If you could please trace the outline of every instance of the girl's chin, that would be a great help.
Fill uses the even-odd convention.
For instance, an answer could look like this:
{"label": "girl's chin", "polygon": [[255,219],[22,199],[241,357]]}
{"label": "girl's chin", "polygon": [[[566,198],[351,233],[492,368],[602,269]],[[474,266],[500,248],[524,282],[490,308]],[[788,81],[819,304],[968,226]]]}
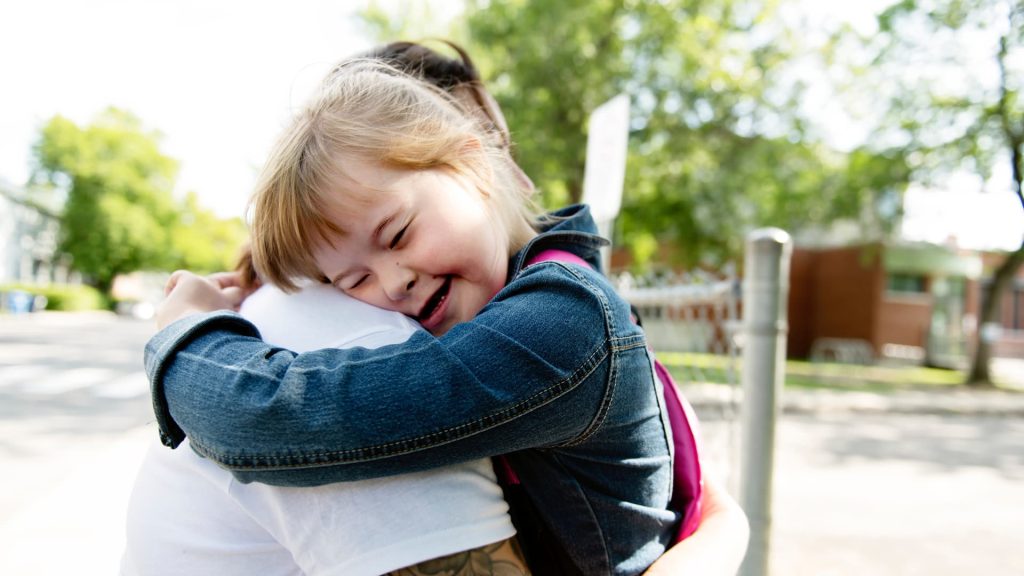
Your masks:
{"label": "girl's chin", "polygon": [[442,336],[449,331],[456,325],[466,320],[453,317],[447,317],[436,325],[428,330],[431,334],[438,337]]}

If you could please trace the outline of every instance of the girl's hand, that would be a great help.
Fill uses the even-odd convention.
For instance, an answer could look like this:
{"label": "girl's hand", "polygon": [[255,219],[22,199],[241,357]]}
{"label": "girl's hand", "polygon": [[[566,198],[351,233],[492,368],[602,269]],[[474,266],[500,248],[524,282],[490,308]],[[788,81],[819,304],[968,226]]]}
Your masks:
{"label": "girl's hand", "polygon": [[258,278],[245,278],[246,272],[240,271],[229,271],[210,274],[206,278],[217,285],[221,289],[226,292],[232,300],[238,299],[235,309],[250,295],[258,289],[262,284]]}
{"label": "girl's hand", "polygon": [[189,315],[217,310],[237,310],[246,294],[231,277],[231,273],[224,273],[205,278],[184,270],[179,270],[172,274],[165,288],[165,298],[158,309],[156,317],[158,329],[162,329],[173,322]]}

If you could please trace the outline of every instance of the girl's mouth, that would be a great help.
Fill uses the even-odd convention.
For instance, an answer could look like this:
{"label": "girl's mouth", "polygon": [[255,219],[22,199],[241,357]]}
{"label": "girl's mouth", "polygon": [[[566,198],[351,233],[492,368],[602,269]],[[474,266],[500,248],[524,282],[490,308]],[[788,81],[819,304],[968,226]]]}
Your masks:
{"label": "girl's mouth", "polygon": [[424,328],[430,331],[441,323],[448,299],[452,281],[452,276],[446,276],[444,281],[438,290],[428,299],[423,308],[417,317],[417,319]]}

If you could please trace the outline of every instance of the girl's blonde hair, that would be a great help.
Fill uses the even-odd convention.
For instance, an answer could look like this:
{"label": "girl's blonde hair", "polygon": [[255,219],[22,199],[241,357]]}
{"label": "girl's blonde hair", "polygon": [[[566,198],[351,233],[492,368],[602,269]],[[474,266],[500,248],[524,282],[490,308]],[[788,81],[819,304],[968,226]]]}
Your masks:
{"label": "girl's blonde hair", "polygon": [[303,110],[296,115],[271,152],[250,202],[252,211],[252,253],[255,266],[266,279],[286,291],[295,291],[298,278],[324,279],[312,255],[332,234],[345,234],[325,216],[327,203],[345,177],[345,159],[357,158],[397,168],[415,170],[445,167],[468,179],[489,201],[493,217],[498,218],[509,235],[509,257],[535,235],[539,214],[510,171],[506,154],[492,136],[481,131],[480,123],[446,92],[376,60],[360,59],[343,62],[330,72]]}

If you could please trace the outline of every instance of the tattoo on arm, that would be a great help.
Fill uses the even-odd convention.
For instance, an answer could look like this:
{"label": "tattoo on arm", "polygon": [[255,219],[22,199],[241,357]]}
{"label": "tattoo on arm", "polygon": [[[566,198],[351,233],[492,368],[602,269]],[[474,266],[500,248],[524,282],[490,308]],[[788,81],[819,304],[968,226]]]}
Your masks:
{"label": "tattoo on arm", "polygon": [[389,576],[526,576],[530,574],[517,540],[513,537],[509,539],[481,547],[426,561],[416,565],[391,572]]}

